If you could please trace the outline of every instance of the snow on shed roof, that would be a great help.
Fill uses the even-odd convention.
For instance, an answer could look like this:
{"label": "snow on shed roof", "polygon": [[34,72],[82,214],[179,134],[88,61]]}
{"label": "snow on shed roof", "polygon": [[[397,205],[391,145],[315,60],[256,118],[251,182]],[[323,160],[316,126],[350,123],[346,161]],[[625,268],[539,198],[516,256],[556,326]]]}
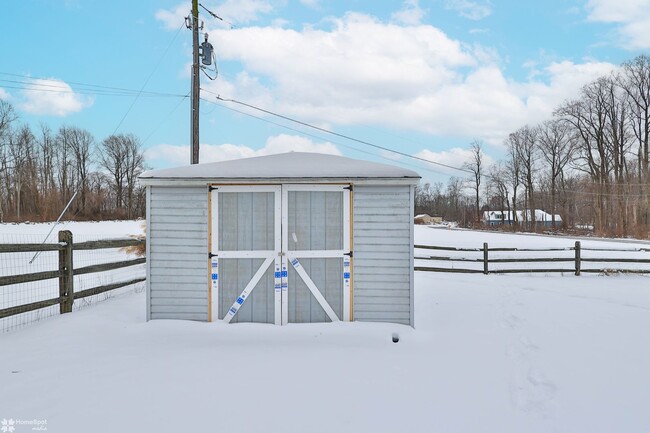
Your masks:
{"label": "snow on shed roof", "polygon": [[383,179],[394,178],[405,178],[420,179],[419,175],[414,171],[395,166],[354,159],[335,155],[300,152],[290,152],[280,154],[185,166],[176,168],[161,169],[144,172],[140,177],[145,182],[149,179],[261,179],[269,178],[282,179],[305,179],[309,178],[348,179],[379,178]]}

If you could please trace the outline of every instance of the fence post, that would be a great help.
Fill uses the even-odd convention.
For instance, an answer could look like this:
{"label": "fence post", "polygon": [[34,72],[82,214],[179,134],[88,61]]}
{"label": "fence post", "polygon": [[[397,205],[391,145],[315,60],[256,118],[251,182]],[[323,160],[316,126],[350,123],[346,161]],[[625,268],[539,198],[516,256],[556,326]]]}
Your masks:
{"label": "fence post", "polygon": [[484,243],[483,246],[483,251],[484,273],[486,276],[489,272],[488,267],[488,243]]}
{"label": "fence post", "polygon": [[581,273],[581,245],[580,241],[576,241],[575,244],[575,275],[580,277]]}
{"label": "fence post", "polygon": [[59,269],[62,273],[59,279],[59,296],[66,299],[62,300],[60,304],[60,314],[68,313],[72,311],[73,301],[74,301],[73,278],[73,237],[70,231],[65,230],[58,233],[58,241],[65,244],[64,248],[59,251]]}

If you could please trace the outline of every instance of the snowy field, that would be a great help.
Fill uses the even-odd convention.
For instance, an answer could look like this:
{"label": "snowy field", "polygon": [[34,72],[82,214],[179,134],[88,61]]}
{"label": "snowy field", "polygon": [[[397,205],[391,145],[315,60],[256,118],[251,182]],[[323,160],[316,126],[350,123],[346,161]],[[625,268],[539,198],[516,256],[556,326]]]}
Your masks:
{"label": "snowy field", "polygon": [[[38,422],[50,432],[80,433],[111,432],[364,432],[625,433],[650,432],[650,276],[479,275],[416,273],[416,329],[392,324],[352,323],[277,326],[244,324],[232,325],[178,321],[145,321],[145,298],[143,293],[119,296],[66,316],[57,316],[0,336],[0,420],[14,420],[16,433],[31,431]],[[416,228],[416,242],[473,247],[484,242],[513,246],[513,242],[530,247],[559,239],[463,231]],[[391,342],[392,333],[400,334],[400,342]]]}

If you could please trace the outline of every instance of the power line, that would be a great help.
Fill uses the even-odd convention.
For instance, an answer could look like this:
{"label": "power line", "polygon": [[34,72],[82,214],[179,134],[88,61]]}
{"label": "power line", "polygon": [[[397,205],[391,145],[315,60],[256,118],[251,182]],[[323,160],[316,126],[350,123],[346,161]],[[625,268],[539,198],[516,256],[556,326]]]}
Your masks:
{"label": "power line", "polygon": [[264,109],[247,103],[232,99],[225,99],[211,91],[204,89],[204,91],[216,95],[216,99],[226,102],[231,102],[286,120],[329,134],[352,141],[386,151],[392,153],[423,162],[428,163],[463,172],[472,174],[471,171],[419,157],[382,146],[363,140],[359,139],[310,124],[299,120]]}
{"label": "power line", "polygon": [[231,29],[234,29],[235,27],[236,26],[232,23],[228,21],[217,15],[213,12],[208,9],[200,3],[199,2],[199,6],[202,8],[209,14],[214,18],[215,18],[225,23],[230,26]]}
{"label": "power line", "polygon": [[115,134],[124,121],[139,98],[142,92],[162,62],[167,53],[172,45],[176,39],[181,30],[184,26],[184,22],[181,25],[159,59],[154,68],[147,78],[137,94],[129,107],[121,119],[111,135],[115,135]]}
{"label": "power line", "polygon": [[[26,86],[2,85],[1,88],[13,89],[36,92],[46,92],[66,94],[83,94],[101,96],[133,96],[137,94],[138,90],[127,89],[123,89],[119,91],[111,91],[100,89],[80,89],[74,90],[62,85],[42,83],[35,83],[26,81],[18,82],[11,80],[4,80],[0,79],[0,82],[10,82],[18,84],[23,84]],[[146,91],[142,93],[141,97],[182,97],[185,95],[179,94],[166,93],[160,92]]]}
{"label": "power line", "polygon": [[[113,96],[131,96],[138,93],[138,90],[119,87],[106,86],[102,85],[84,83],[71,81],[66,81],[62,84],[53,84],[51,78],[35,77],[4,72],[0,72],[0,75],[11,76],[33,81],[37,80],[48,81],[51,83],[39,83],[27,81],[22,81],[6,80],[0,79],[0,81],[21,84],[36,87],[51,87],[57,89],[61,89],[61,93],[71,93],[84,91],[88,91],[92,94],[100,94],[105,91],[115,91],[106,93]],[[151,91],[143,91],[142,95],[180,97],[184,95]],[[71,84],[78,86],[87,87],[87,89],[81,89],[73,91],[68,90],[68,86],[63,84]],[[27,89],[23,87],[7,86],[2,86],[6,88],[13,88],[25,90],[40,91],[45,89]]]}
{"label": "power line", "polygon": [[155,127],[146,138],[142,141],[141,145],[144,145],[151,137],[160,127],[176,110],[189,96],[190,92],[188,92],[173,108],[173,109],[168,112]]}
{"label": "power line", "polygon": [[[329,140],[323,137],[300,130],[280,123],[274,122],[268,119],[245,112],[205,98],[200,98],[206,102],[221,108],[247,116],[291,131],[296,132],[302,135],[318,139],[318,140],[327,141],[352,150],[368,155],[381,158],[382,159],[405,166],[418,169],[423,169],[438,174],[446,174],[444,173],[428,167],[417,166],[403,161],[399,161],[377,154],[334,140]],[[207,89],[201,89],[205,91]]]}

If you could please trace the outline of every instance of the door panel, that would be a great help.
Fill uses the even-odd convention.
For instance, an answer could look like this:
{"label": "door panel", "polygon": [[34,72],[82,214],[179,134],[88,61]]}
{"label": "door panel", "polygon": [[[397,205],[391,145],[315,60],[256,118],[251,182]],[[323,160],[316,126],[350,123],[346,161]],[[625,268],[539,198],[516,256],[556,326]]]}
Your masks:
{"label": "door panel", "polygon": [[218,195],[219,205],[218,226],[219,230],[218,237],[218,250],[223,251],[228,250],[233,251],[274,250],[274,192],[222,192]]}
{"label": "door panel", "polygon": [[[223,320],[228,311],[238,298],[243,290],[263,263],[265,259],[243,259],[219,259],[219,266],[220,270],[219,310],[218,318]],[[264,275],[231,320],[232,323],[241,322],[274,323],[274,270],[272,266],[265,271]]]}
{"label": "door panel", "polygon": [[276,291],[276,266],[280,265],[279,253],[281,244],[280,229],[280,186],[232,187],[224,186],[213,189],[212,202],[213,225],[212,230],[212,279],[212,314],[216,319],[235,322],[282,323],[279,309],[281,302],[281,295],[279,287]]}
{"label": "door panel", "polygon": [[[349,315],[345,314],[344,299],[345,288],[349,286],[344,278],[344,259],[350,260],[345,255],[350,244],[344,240],[349,234],[349,217],[347,230],[345,214],[349,209],[349,193],[343,186],[299,185],[284,185],[283,190],[283,228],[287,228],[283,235],[283,247],[288,259],[288,298],[283,300],[283,307],[289,311],[282,323],[308,323],[347,319]],[[304,271],[302,276],[298,269]]]}
{"label": "door panel", "polygon": [[212,236],[211,279],[212,317],[227,322],[250,322],[284,324],[350,320],[350,194],[343,185],[270,185],[266,186],[220,186],[212,189]]}
{"label": "door panel", "polygon": [[[337,317],[341,318],[343,309],[342,272],[343,272],[342,259],[334,258],[303,258],[299,261],[309,276],[332,309]],[[289,296],[288,303],[288,322],[293,323],[331,322],[331,321],[319,303],[314,297],[305,283],[292,266],[290,265],[288,275]]]}
{"label": "door panel", "polygon": [[288,191],[287,197],[288,201],[288,227],[288,243],[287,247],[288,251],[307,250],[343,250],[343,196],[342,192],[306,191]]}

